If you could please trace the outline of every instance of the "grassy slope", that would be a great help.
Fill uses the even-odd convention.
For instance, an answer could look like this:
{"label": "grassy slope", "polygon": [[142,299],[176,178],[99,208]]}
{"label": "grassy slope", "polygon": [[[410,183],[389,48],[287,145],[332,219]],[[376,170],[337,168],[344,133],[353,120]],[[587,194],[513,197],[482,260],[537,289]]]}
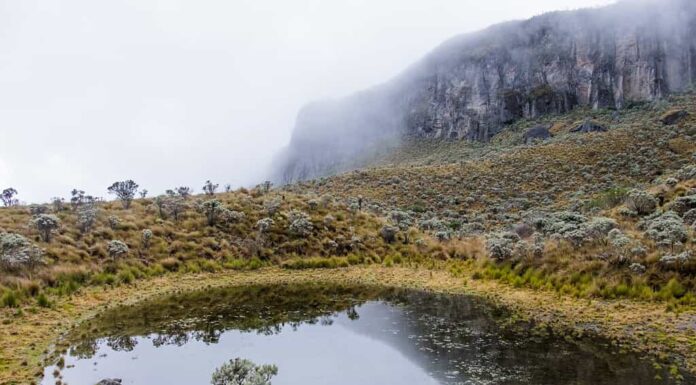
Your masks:
{"label": "grassy slope", "polygon": [[[290,268],[318,266],[332,267],[350,264],[380,262],[384,259],[399,258],[414,254],[414,245],[386,244],[378,234],[382,224],[380,219],[372,214],[350,211],[344,204],[330,199],[316,200],[290,193],[249,191],[218,194],[214,197],[195,196],[188,199],[188,208],[177,221],[170,216],[161,219],[151,199],[136,199],[129,209],[123,209],[119,202],[98,203],[98,219],[93,229],[83,235],[76,225],[77,213],[68,207],[55,213],[62,222],[50,243],[42,242],[37,232],[28,227],[31,216],[27,207],[0,208],[0,232],[11,232],[25,235],[46,251],[46,265],[32,271],[4,272],[0,275],[0,306],[15,306],[24,302],[32,303],[42,293],[49,295],[69,294],[84,285],[112,285],[176,271],[188,272],[213,271],[224,269],[253,269],[270,265],[282,265]],[[204,215],[194,209],[198,202],[215,198],[222,202],[225,207],[244,213],[245,217],[236,223],[208,226]],[[289,229],[289,215],[294,209],[309,214],[313,229],[308,235],[294,235]],[[129,246],[129,253],[115,261],[108,256],[107,245],[110,240],[121,240]],[[258,219],[272,216],[274,223],[269,231],[261,234],[256,226]],[[154,235],[147,250],[143,245],[141,232],[149,228]],[[281,202],[278,212],[271,216],[264,205],[268,201]],[[113,229],[109,222],[109,217],[118,217],[120,223]],[[326,221],[327,216],[333,218],[330,223]]]}
{"label": "grassy slope", "polygon": [[[438,142],[407,141],[404,146],[390,156],[376,161],[379,166],[300,184],[297,189],[312,189],[344,196],[362,195],[379,202],[401,207],[419,206],[430,211],[454,210],[463,213],[492,213],[512,200],[525,199],[533,206],[564,206],[616,186],[634,187],[648,184],[658,176],[694,161],[692,157],[696,149],[696,95],[676,97],[668,103],[654,106],[648,105],[621,112],[620,122],[613,122],[610,111],[590,111],[578,110],[566,115],[552,116],[532,121],[520,121],[503,133],[493,138],[490,145],[474,145],[464,142]],[[519,145],[525,129],[541,123],[552,123],[555,137],[544,144],[529,146]],[[577,134],[567,131],[582,122],[585,117],[591,117],[611,129],[605,133]],[[691,112],[691,117],[678,126],[665,126],[658,121],[666,110],[680,108]]]}
{"label": "grassy slope", "polygon": [[[407,142],[400,151],[378,161],[379,166],[297,185],[292,189],[333,195],[347,199],[362,196],[375,212],[383,214],[394,208],[409,211],[416,221],[435,218],[445,221],[458,237],[441,245],[440,257],[478,259],[486,252],[482,250],[483,236],[458,232],[458,227],[474,222],[491,232],[498,229],[509,229],[523,221],[528,213],[537,210],[577,210],[588,216],[604,216],[616,219],[620,229],[647,248],[645,255],[623,259],[608,247],[606,239],[580,248],[546,240],[544,257],[496,265],[486,260],[468,263],[478,277],[492,277],[514,285],[553,289],[563,293],[583,297],[625,297],[659,300],[675,296],[692,305],[696,303],[696,279],[691,272],[665,271],[657,262],[661,256],[682,251],[696,253],[693,228],[689,229],[689,241],[675,250],[658,247],[638,228],[639,218],[620,216],[621,200],[629,187],[645,189],[666,199],[661,210],[668,210],[674,199],[695,192],[696,179],[683,180],[675,186],[666,184],[667,178],[683,166],[696,164],[696,94],[677,96],[666,102],[639,106],[622,112],[617,122],[610,111],[575,111],[566,115],[545,117],[535,121],[521,121],[493,139],[490,145],[474,145],[463,142]],[[553,125],[554,139],[530,146],[520,144],[524,130],[541,123]],[[568,132],[588,117],[610,128],[608,132],[584,134]],[[659,121],[664,112],[682,108],[692,115],[677,125],[665,126]],[[632,262],[647,266],[647,274],[634,275],[628,268]]]}

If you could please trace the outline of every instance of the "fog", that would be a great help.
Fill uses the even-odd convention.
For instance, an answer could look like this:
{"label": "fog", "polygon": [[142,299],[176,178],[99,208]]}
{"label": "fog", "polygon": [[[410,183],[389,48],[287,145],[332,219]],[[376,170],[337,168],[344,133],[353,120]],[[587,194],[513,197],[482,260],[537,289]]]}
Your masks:
{"label": "fog", "polygon": [[346,95],[389,80],[451,36],[480,29],[500,21],[529,17],[547,11],[608,4],[609,0],[443,0],[263,1],[245,0],[223,1],[127,0],[100,2],[85,0],[60,1],[0,0],[0,189],[12,186],[19,191],[18,199],[28,202],[46,201],[53,196],[67,196],[73,187],[98,196],[106,196],[106,187],[116,180],[133,179],[153,194],[178,185],[189,185],[198,191],[206,179],[236,187],[258,183],[268,175],[270,163],[276,153],[287,144],[299,110],[310,101]]}

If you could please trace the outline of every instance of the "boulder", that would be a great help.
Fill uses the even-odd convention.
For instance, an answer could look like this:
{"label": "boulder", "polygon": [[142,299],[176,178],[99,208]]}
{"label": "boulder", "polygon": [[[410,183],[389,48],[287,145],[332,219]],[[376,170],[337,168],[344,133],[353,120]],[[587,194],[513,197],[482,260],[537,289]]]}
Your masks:
{"label": "boulder", "polygon": [[670,206],[671,210],[676,212],[678,215],[683,216],[689,211],[696,208],[696,195],[690,195],[686,196],[682,196],[674,200]]}
{"label": "boulder", "polygon": [[570,132],[577,133],[603,132],[605,132],[608,130],[606,127],[599,123],[590,119],[586,119],[583,123],[570,130]]}
{"label": "boulder", "polygon": [[535,140],[546,140],[550,138],[551,134],[549,130],[550,126],[540,125],[527,130],[523,136],[523,142],[526,144],[531,144]]}
{"label": "boulder", "polygon": [[683,219],[686,225],[692,225],[696,224],[696,209],[691,209],[687,212],[683,215]]}
{"label": "boulder", "polygon": [[676,124],[680,122],[687,117],[688,117],[689,113],[684,110],[670,110],[665,113],[661,116],[660,121],[665,125],[672,125]]}

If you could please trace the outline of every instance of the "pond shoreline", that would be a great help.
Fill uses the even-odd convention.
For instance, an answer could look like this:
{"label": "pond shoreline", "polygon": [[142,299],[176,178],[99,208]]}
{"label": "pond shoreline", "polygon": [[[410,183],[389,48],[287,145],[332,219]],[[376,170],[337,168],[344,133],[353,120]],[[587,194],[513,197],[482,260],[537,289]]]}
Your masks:
{"label": "pond shoreline", "polygon": [[284,283],[321,282],[356,285],[370,285],[417,289],[440,293],[477,295],[510,309],[519,319],[533,321],[539,328],[547,328],[558,334],[577,338],[587,335],[602,337],[626,349],[634,350],[655,358],[661,363],[675,362],[692,373],[696,370],[696,313],[690,311],[679,314],[666,311],[666,306],[658,303],[577,299],[550,292],[516,288],[493,281],[456,278],[447,271],[418,268],[361,266],[336,269],[290,271],[275,267],[253,271],[232,271],[198,274],[173,274],[112,288],[98,287],[84,288],[70,298],[61,298],[50,308],[24,308],[20,316],[15,315],[16,310],[3,309],[0,316],[3,326],[0,331],[0,384],[21,384],[36,383],[46,363],[65,348],[60,342],[63,335],[74,326],[108,308],[135,303],[163,295],[216,287]]}

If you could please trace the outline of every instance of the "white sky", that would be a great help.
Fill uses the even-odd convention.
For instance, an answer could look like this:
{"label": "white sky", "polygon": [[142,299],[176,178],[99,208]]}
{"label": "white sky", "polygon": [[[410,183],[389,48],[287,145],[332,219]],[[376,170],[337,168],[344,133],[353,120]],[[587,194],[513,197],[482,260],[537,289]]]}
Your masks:
{"label": "white sky", "polygon": [[206,179],[238,186],[261,182],[274,154],[288,142],[298,109],[311,100],[344,95],[390,79],[445,40],[457,34],[474,31],[500,21],[529,17],[547,11],[609,4],[610,0],[116,0],[0,0],[0,189],[15,186],[24,202],[46,201],[53,196],[67,196],[72,188],[84,189],[90,194],[107,197],[106,187],[116,180],[133,179],[153,194],[178,185],[190,185],[198,191]]}

